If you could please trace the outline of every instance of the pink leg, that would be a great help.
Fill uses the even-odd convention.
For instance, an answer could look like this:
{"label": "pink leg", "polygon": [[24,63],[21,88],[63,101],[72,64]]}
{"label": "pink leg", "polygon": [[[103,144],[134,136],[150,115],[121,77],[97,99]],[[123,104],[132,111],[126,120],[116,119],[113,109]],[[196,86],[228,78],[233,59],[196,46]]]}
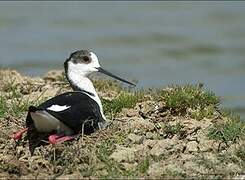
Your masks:
{"label": "pink leg", "polygon": [[77,135],[68,136],[53,134],[55,135],[50,135],[49,138],[48,137],[50,143],[53,144],[61,143],[66,141],[71,140],[77,137]]}
{"label": "pink leg", "polygon": [[18,132],[13,134],[13,139],[16,140],[20,140],[21,139],[23,134],[29,129],[27,128],[25,128],[23,129]]}

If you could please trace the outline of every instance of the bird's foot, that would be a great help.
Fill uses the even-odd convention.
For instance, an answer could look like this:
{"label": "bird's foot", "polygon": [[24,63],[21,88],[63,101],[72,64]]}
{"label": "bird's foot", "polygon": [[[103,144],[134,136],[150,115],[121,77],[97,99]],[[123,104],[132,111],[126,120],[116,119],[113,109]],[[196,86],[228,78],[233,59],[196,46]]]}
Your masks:
{"label": "bird's foot", "polygon": [[13,134],[13,139],[16,140],[20,140],[21,139],[23,134],[29,129],[27,128],[25,128],[23,129],[18,132]]}
{"label": "bird's foot", "polygon": [[53,144],[61,143],[67,141],[71,140],[77,137],[77,135],[68,136],[62,135],[52,134],[54,135],[50,135],[48,138],[50,143]]}

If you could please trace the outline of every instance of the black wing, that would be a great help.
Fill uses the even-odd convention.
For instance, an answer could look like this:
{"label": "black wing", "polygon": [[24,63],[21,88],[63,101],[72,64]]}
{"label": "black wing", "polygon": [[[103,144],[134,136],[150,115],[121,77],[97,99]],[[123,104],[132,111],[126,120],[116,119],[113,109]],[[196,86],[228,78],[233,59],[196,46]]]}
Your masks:
{"label": "black wing", "polygon": [[[76,132],[77,132],[81,131],[83,123],[88,119],[92,119],[94,124],[97,125],[98,122],[103,122],[104,120],[101,114],[99,106],[96,101],[95,101],[91,98],[85,93],[83,92],[76,91],[72,92],[67,92],[65,93],[52,98],[46,101],[37,107],[37,109],[40,109],[45,110],[53,116],[58,119],[66,125]],[[53,105],[66,106],[71,106],[67,109],[62,111],[55,112],[57,111],[48,110],[47,108],[51,107]]]}

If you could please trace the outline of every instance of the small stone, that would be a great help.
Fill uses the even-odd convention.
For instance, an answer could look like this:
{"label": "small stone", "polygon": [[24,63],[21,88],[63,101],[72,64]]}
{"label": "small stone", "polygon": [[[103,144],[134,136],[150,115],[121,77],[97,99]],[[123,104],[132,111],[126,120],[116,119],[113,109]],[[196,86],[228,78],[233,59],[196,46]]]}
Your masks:
{"label": "small stone", "polygon": [[167,151],[171,149],[174,147],[175,143],[173,140],[169,139],[165,139],[163,140],[159,140],[153,147],[150,152],[151,155],[159,157],[160,156],[169,152]]}
{"label": "small stone", "polygon": [[202,139],[199,143],[198,145],[199,149],[201,152],[206,152],[214,150],[213,149],[214,140],[210,140]]}
{"label": "small stone", "polygon": [[110,155],[110,158],[118,162],[133,162],[135,158],[135,154],[136,150],[135,148],[128,148],[122,147],[118,147],[117,150]]}
{"label": "small stone", "polygon": [[151,165],[150,166],[147,172],[147,174],[151,177],[158,177],[169,174],[170,172],[174,172],[183,173],[183,171],[178,165],[174,164],[167,164],[160,162],[156,162],[158,163],[155,163]]}
{"label": "small stone", "polygon": [[136,129],[142,131],[150,131],[154,130],[155,127],[154,124],[147,119],[139,118],[134,118],[130,120],[129,123],[129,128],[134,130]]}
{"label": "small stone", "polygon": [[190,153],[193,152],[197,152],[198,150],[198,143],[195,141],[189,141],[186,146],[186,151]]}
{"label": "small stone", "polygon": [[153,139],[153,135],[155,135],[151,132],[147,132],[146,135],[146,139]]}
{"label": "small stone", "polygon": [[155,163],[151,165],[150,166],[147,172],[147,173],[149,176],[150,177],[159,177],[163,175],[164,173],[163,168],[164,170],[164,164],[163,164],[159,162]]}
{"label": "small stone", "polygon": [[102,176],[107,176],[108,175],[108,171],[106,169],[102,169],[104,170],[99,171],[99,175]]}
{"label": "small stone", "polygon": [[143,143],[143,145],[149,147],[149,148],[153,148],[153,146],[159,141],[155,140],[145,140]]}
{"label": "small stone", "polygon": [[128,111],[126,113],[127,117],[135,117],[139,115],[138,111],[134,109],[125,109]]}
{"label": "small stone", "polygon": [[228,163],[226,167],[227,169],[228,170],[232,172],[241,172],[241,168],[236,164],[232,163]]}
{"label": "small stone", "polygon": [[128,135],[128,139],[133,143],[135,144],[139,144],[143,142],[144,137],[142,136],[140,136],[132,133]]}
{"label": "small stone", "polygon": [[126,171],[134,171],[136,168],[138,164],[137,162],[133,163],[122,163],[123,167]]}

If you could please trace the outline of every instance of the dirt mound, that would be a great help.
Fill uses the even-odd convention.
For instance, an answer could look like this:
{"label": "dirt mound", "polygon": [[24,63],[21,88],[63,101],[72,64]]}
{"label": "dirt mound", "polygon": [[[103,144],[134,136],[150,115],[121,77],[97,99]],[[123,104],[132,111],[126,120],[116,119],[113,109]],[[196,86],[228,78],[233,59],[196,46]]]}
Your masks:
{"label": "dirt mound", "polygon": [[133,92],[121,88],[115,81],[99,80],[94,80],[94,84],[99,92],[107,118],[111,120],[109,126],[105,129],[94,133],[88,136],[82,134],[76,140],[53,146],[44,140],[44,144],[36,149],[32,157],[30,153],[26,137],[16,143],[11,137],[12,133],[24,127],[27,110],[30,104],[37,105],[47,99],[63,92],[71,91],[61,71],[53,71],[48,73],[42,78],[24,76],[13,70],[0,70],[0,89],[1,93],[0,104],[0,178],[41,178],[74,179],[87,177],[92,178],[116,178],[120,177],[143,178],[182,178],[191,177],[214,178],[244,178],[245,168],[245,150],[244,146],[245,128],[244,123],[233,116],[222,113],[218,108],[216,96],[204,92],[201,87],[170,88],[157,90],[146,90],[138,92]]}

